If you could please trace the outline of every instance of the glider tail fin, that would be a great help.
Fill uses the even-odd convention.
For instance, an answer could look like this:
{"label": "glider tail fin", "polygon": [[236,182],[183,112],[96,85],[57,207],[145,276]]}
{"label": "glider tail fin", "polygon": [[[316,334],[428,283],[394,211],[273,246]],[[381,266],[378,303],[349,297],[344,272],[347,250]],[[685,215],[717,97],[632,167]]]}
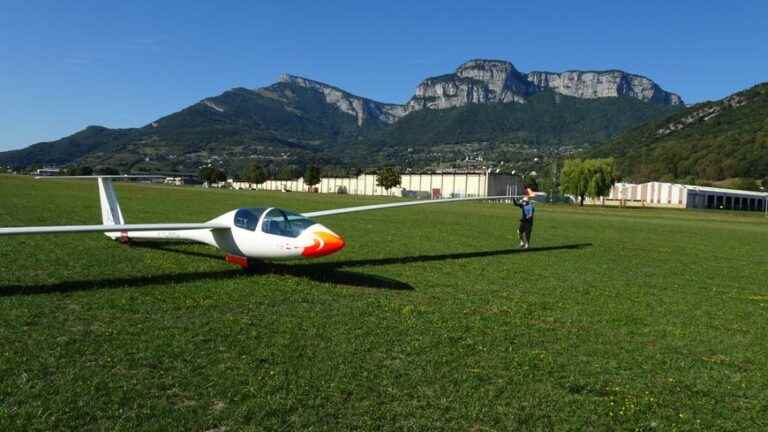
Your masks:
{"label": "glider tail fin", "polygon": [[102,217],[102,224],[107,225],[124,225],[125,222],[111,178],[105,177],[98,177],[98,184]]}

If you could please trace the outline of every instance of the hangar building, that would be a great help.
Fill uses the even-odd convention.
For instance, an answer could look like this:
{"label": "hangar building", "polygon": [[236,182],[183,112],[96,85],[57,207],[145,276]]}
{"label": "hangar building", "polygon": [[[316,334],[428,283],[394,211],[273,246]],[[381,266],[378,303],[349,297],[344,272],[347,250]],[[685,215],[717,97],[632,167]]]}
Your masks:
{"label": "hangar building", "polygon": [[658,182],[650,182],[640,184],[618,183],[613,186],[608,197],[602,198],[602,203],[616,205],[660,207],[739,210],[748,211],[767,211],[768,201],[768,193],[720,188],[677,184]]}
{"label": "hangar building", "polygon": [[[313,186],[321,193],[342,193],[362,195],[387,195],[437,199],[438,198],[512,195],[519,195],[523,190],[523,180],[518,176],[480,171],[478,172],[450,173],[414,173],[401,175],[401,182],[400,187],[392,188],[389,192],[377,185],[377,176],[373,174],[365,174],[355,177],[333,178],[322,178],[320,184]],[[253,184],[245,182],[233,182],[233,187],[239,189],[278,190],[295,191],[306,191],[310,188],[300,178],[293,180],[269,180],[261,184]]]}

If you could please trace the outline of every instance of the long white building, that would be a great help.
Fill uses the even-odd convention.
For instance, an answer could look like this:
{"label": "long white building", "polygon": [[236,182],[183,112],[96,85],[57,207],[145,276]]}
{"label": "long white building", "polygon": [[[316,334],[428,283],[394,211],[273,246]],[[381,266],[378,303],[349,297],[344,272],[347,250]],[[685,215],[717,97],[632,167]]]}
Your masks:
{"label": "long white building", "polygon": [[768,204],[768,193],[710,187],[687,185],[659,182],[649,182],[640,184],[617,183],[611,189],[609,195],[600,201],[605,204],[636,206],[684,208],[715,209],[741,210],[748,211],[765,211]]}
{"label": "long white building", "polygon": [[[388,191],[377,185],[377,176],[372,174],[365,174],[355,177],[333,178],[322,178],[320,184],[313,186],[321,193],[338,193],[364,195],[377,195],[408,196],[423,198],[440,198],[509,195],[519,195],[523,190],[523,183],[519,176],[482,172],[469,172],[471,173],[405,174],[401,175],[401,185]],[[310,187],[303,182],[303,178],[292,180],[269,180],[261,184],[255,184],[244,182],[233,182],[232,186],[237,189],[247,189],[281,191],[309,191]]]}

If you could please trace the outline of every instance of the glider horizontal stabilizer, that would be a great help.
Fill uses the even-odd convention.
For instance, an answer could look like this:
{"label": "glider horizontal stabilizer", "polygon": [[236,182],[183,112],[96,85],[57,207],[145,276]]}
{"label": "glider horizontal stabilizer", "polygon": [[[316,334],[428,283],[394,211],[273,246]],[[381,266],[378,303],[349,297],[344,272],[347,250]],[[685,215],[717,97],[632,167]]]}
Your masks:
{"label": "glider horizontal stabilizer", "polygon": [[505,195],[501,196],[472,197],[462,198],[455,198],[431,200],[423,200],[371,205],[352,207],[319,211],[303,213],[303,217],[314,218],[333,215],[358,212],[417,205],[446,203],[466,201],[491,200],[508,199],[522,197],[522,195]]}

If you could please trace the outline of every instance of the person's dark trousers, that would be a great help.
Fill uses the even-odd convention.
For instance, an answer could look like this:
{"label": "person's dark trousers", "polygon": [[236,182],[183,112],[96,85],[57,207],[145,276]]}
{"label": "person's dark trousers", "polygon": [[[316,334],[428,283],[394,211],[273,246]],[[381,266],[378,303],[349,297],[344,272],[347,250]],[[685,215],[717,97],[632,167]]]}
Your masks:
{"label": "person's dark trousers", "polygon": [[527,244],[530,243],[531,239],[533,222],[531,221],[521,221],[518,230],[521,240],[522,241]]}

